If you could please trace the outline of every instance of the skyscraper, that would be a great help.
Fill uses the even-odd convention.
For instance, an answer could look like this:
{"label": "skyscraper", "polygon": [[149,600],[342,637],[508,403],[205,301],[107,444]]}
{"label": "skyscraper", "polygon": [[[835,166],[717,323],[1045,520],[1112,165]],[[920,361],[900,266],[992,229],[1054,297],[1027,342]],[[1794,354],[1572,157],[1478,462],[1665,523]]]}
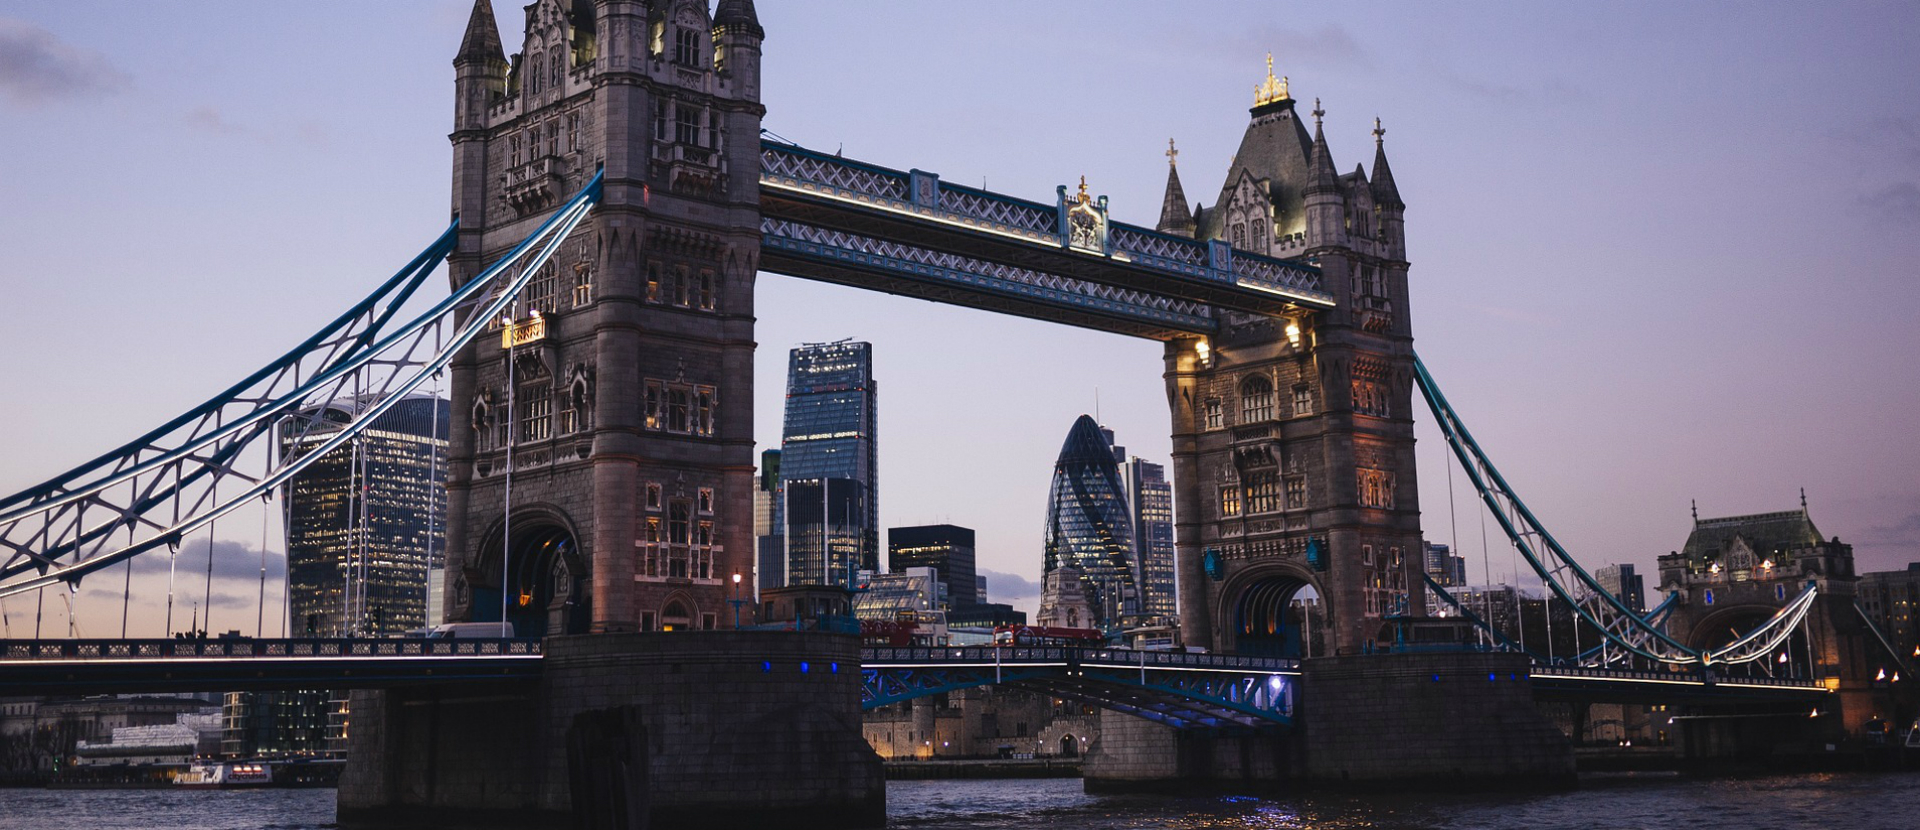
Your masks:
{"label": "skyscraper", "polygon": [[877,446],[876,384],[872,375],[871,344],[843,340],[825,344],[806,344],[791,350],[779,477],[783,491],[779,512],[784,520],[787,574],[785,584],[843,584],[858,570],[878,571]]}
{"label": "skyscraper", "polygon": [[[1074,568],[1082,584],[1083,592],[1092,618],[1083,625],[1101,628],[1117,628],[1123,616],[1140,613],[1132,518],[1128,509],[1126,485],[1121,476],[1110,432],[1101,429],[1091,417],[1083,414],[1075,421],[1057,459],[1050,492],[1044,539],[1044,571],[1049,575],[1061,568]],[[1044,603],[1038,618],[1051,618]]]}
{"label": "skyscraper", "polygon": [[[417,394],[397,402],[354,441],[311,463],[284,487],[288,561],[289,633],[299,637],[384,636],[440,622],[426,619],[428,569],[444,567],[445,498],[441,488],[445,477],[449,407],[446,401]],[[318,448],[376,399],[343,399],[292,416],[280,425],[281,451],[294,458]]]}
{"label": "skyscraper", "polygon": [[784,587],[786,574],[784,523],[782,512],[784,490],[780,477],[781,449],[769,449],[762,452],[760,471],[755,478],[754,505],[754,535],[756,546],[756,590]]}
{"label": "skyscraper", "polygon": [[1644,577],[1637,574],[1635,566],[1631,564],[1614,564],[1601,567],[1594,572],[1595,579],[1603,589],[1622,601],[1627,607],[1637,613],[1645,613],[1646,609],[1645,598]]}
{"label": "skyscraper", "polygon": [[902,573],[912,567],[932,567],[939,575],[939,581],[945,586],[948,605],[954,609],[983,602],[978,590],[979,583],[976,576],[975,535],[973,529],[946,524],[935,525],[891,528],[888,532],[888,568],[891,573]]}
{"label": "skyscraper", "polygon": [[1133,456],[1122,465],[1123,478],[1126,482],[1135,548],[1135,560],[1141,592],[1141,612],[1149,616],[1170,619],[1176,617],[1178,612],[1175,590],[1175,552],[1171,485],[1165,478],[1163,466]]}

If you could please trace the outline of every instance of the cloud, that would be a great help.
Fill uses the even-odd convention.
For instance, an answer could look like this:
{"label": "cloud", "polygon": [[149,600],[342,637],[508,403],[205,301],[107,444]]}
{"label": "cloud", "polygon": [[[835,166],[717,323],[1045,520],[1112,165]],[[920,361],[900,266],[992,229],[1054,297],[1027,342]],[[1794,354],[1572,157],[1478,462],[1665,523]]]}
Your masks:
{"label": "cloud", "polygon": [[[222,540],[213,544],[213,575],[216,580],[260,580],[261,549],[242,542]],[[198,577],[204,582],[207,565],[207,545],[204,539],[189,541],[182,546],[174,563],[176,580]],[[165,576],[169,568],[169,556],[163,547],[135,558],[134,571],[136,578],[153,575]],[[285,577],[285,557],[283,553],[269,550],[266,554],[267,578],[270,582]]]}
{"label": "cloud", "polygon": [[1920,513],[1914,513],[1893,524],[1868,528],[1863,539],[1858,542],[1860,548],[1890,548],[1907,552],[1909,555],[1920,554]]}
{"label": "cloud", "polygon": [[1909,226],[1920,225],[1920,186],[1910,180],[1887,185],[1874,192],[1860,196],[1857,200],[1858,207],[1873,216],[1893,224]]}
{"label": "cloud", "polygon": [[1372,58],[1365,46],[1345,28],[1336,24],[1328,24],[1312,31],[1273,27],[1263,27],[1246,31],[1231,41],[1232,47],[1224,51],[1229,54],[1268,52],[1274,54],[1275,75],[1288,75],[1288,67],[1302,65],[1331,65],[1361,67],[1370,65]]}
{"label": "cloud", "polygon": [[987,600],[997,603],[1011,603],[1020,599],[1038,597],[1042,591],[1041,584],[1018,575],[982,569],[976,572],[987,578]]}
{"label": "cloud", "polygon": [[104,56],[66,44],[49,31],[23,21],[0,18],[0,94],[24,106],[33,106],[64,99],[75,99],[111,93],[127,87],[130,77],[107,61]]}
{"label": "cloud", "polygon": [[183,119],[190,127],[209,132],[232,135],[246,132],[245,128],[226,120],[218,110],[211,106],[202,106],[192,110]]}

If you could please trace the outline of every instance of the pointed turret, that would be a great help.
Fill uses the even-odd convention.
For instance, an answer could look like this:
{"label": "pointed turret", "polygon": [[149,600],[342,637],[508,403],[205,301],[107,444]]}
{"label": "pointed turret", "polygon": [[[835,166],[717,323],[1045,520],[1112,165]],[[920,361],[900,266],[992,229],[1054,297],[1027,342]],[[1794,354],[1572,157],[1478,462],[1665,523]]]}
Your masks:
{"label": "pointed turret", "polygon": [[1287,78],[1275,75],[1270,56],[1265,80],[1257,86],[1250,121],[1228,169],[1215,203],[1206,213],[1195,212],[1196,238],[1232,240],[1237,227],[1247,249],[1263,253],[1270,251],[1270,240],[1288,238],[1304,231],[1303,192],[1306,181],[1309,137],[1291,99]]}
{"label": "pointed turret", "polygon": [[1376,140],[1376,154],[1371,177],[1372,191],[1375,201],[1384,207],[1401,208],[1405,206],[1397,190],[1384,150],[1383,138],[1385,131],[1381,124],[1377,117],[1373,134]]}
{"label": "pointed turret", "polygon": [[759,24],[753,0],[720,0],[716,9],[713,21],[716,28],[738,26],[757,37],[764,38],[764,31]]}
{"label": "pointed turret", "polygon": [[1306,242],[1309,247],[1345,244],[1345,201],[1331,154],[1324,136],[1321,120],[1325,113],[1317,98],[1312,113],[1315,120],[1315,129],[1309,153],[1305,190],[1304,207],[1306,218]]}
{"label": "pointed turret", "polygon": [[506,59],[490,0],[476,0],[454,63],[497,61],[504,63]]}
{"label": "pointed turret", "polygon": [[1171,137],[1166,154],[1169,160],[1169,176],[1163,201],[1162,213],[1155,230],[1192,238],[1195,231],[1194,218],[1187,205],[1183,189],[1177,171],[1176,159],[1178,152]]}

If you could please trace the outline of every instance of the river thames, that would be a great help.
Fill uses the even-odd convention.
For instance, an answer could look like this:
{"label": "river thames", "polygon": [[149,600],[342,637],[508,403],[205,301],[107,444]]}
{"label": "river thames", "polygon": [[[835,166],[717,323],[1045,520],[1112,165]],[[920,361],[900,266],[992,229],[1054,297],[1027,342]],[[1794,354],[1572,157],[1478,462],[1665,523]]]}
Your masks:
{"label": "river thames", "polygon": [[[902,781],[889,784],[889,827],[905,830],[1044,828],[1048,830],[1349,829],[1411,830],[1537,828],[1663,828],[1910,830],[1920,826],[1920,773],[1901,774],[1831,774],[1704,779],[1661,777],[1584,778],[1578,791],[1542,795],[1352,794],[1262,798],[1243,797],[1095,796],[1082,793],[1079,779]],[[180,791],[160,790],[65,791],[0,789],[0,828],[43,830],[313,830],[334,827],[333,790]]]}

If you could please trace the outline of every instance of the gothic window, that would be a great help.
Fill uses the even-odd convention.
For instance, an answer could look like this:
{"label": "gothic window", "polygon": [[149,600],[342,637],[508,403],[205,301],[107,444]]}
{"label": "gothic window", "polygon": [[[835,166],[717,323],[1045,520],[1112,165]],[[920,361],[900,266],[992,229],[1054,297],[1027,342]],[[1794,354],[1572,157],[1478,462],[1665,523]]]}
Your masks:
{"label": "gothic window", "polygon": [[699,111],[691,107],[685,106],[677,106],[675,113],[675,139],[677,143],[685,145],[698,145],[700,126]]}
{"label": "gothic window", "polygon": [[1373,549],[1373,545],[1361,545],[1361,559],[1363,565],[1371,566],[1374,562]]}
{"label": "gothic window", "polygon": [[1286,503],[1288,509],[1302,509],[1306,507],[1306,482],[1304,476],[1292,476],[1285,479]]}
{"label": "gothic window", "polygon": [[646,486],[646,506],[648,510],[657,511],[661,509],[662,505],[662,486],[657,482],[649,482]]}
{"label": "gothic window", "polygon": [[694,433],[703,436],[711,436],[714,432],[715,389],[710,386],[697,386],[695,390],[695,412]]}
{"label": "gothic window", "polygon": [[551,435],[551,420],[552,408],[551,391],[546,385],[533,385],[523,390],[520,396],[521,414],[521,422],[519,440],[525,442],[547,440]]}
{"label": "gothic window", "polygon": [[580,148],[580,117],[578,113],[569,115],[567,120],[568,148],[569,152],[577,152]]}
{"label": "gothic window", "polygon": [[528,283],[523,298],[528,309],[547,313],[554,310],[553,295],[555,280],[555,269],[549,264],[535,273]]}
{"label": "gothic window", "polygon": [[1298,417],[1311,415],[1313,411],[1312,397],[1310,387],[1304,384],[1293,387],[1293,416]]}
{"label": "gothic window", "polygon": [[644,425],[647,430],[658,430],[663,428],[663,422],[664,386],[661,382],[649,380],[645,385]]}
{"label": "gothic window", "polygon": [[1279,484],[1277,474],[1269,472],[1251,472],[1245,475],[1244,480],[1246,495],[1246,510],[1248,514],[1255,514],[1276,512],[1279,508]]}
{"label": "gothic window", "polygon": [[685,266],[676,266],[674,272],[674,289],[675,305],[682,307],[689,307],[692,284],[690,270]]}
{"label": "gothic window", "polygon": [[671,502],[668,513],[668,540],[671,544],[683,545],[688,543],[690,532],[690,505],[685,499],[676,499]]}
{"label": "gothic window", "polygon": [[[715,613],[709,612],[703,612],[701,617],[703,630],[714,630],[717,626],[717,617]],[[703,563],[701,576],[705,579],[705,567]]]}
{"label": "gothic window", "polygon": [[517,166],[521,163],[522,151],[522,139],[517,133],[509,137],[510,155],[510,166]]}
{"label": "gothic window", "polygon": [[1246,235],[1245,226],[1240,223],[1234,223],[1232,227],[1232,244],[1235,249],[1244,249],[1246,246]]}
{"label": "gothic window", "polygon": [[710,110],[707,114],[707,147],[720,150],[722,129],[721,114],[717,111]]}
{"label": "gothic window", "polygon": [[1205,400],[1204,407],[1204,418],[1205,428],[1210,430],[1223,428],[1223,412],[1222,402],[1216,398]]}
{"label": "gothic window", "polygon": [[1241,386],[1242,408],[1242,423],[1248,424],[1273,419],[1273,390],[1271,382],[1261,376],[1253,376],[1244,381]]}
{"label": "gothic window", "polygon": [[548,140],[547,155],[556,156],[560,154],[561,130],[561,123],[557,118],[549,124],[547,130]]}
{"label": "gothic window", "polygon": [[668,128],[668,105],[664,99],[656,99],[653,104],[654,140],[665,142],[669,137]]}
{"label": "gothic window", "polygon": [[650,303],[661,303],[661,285],[662,265],[656,261],[648,263],[645,300]]}
{"label": "gothic window", "polygon": [[1221,516],[1226,517],[1238,516],[1240,512],[1240,499],[1238,487],[1230,486],[1221,489]]}
{"label": "gothic window", "polygon": [[697,66],[699,55],[698,32],[690,28],[678,27],[675,32],[675,44],[674,63],[684,66],[691,67]]}
{"label": "gothic window", "polygon": [[661,519],[656,516],[646,518],[645,541],[655,543],[663,541],[661,534]]}
{"label": "gothic window", "polygon": [[715,284],[715,275],[713,271],[704,269],[699,273],[698,294],[698,307],[703,310],[713,310],[715,306],[714,288]]}
{"label": "gothic window", "polygon": [[528,58],[526,66],[527,70],[527,92],[531,95],[536,95],[541,91],[542,71],[544,62],[542,53],[535,52]]}
{"label": "gothic window", "polygon": [[538,125],[534,125],[529,129],[528,136],[528,141],[529,161],[536,159],[541,155],[541,129]]}
{"label": "gothic window", "polygon": [[489,450],[489,438],[490,426],[493,418],[491,409],[487,404],[485,398],[477,395],[470,419],[470,425],[473,431],[476,450]]}
{"label": "gothic window", "polygon": [[1393,509],[1395,505],[1394,480],[1393,474],[1386,471],[1362,468],[1356,471],[1357,487],[1361,508]]}
{"label": "gothic window", "polygon": [[561,88],[566,59],[566,53],[560,49],[556,49],[550,54],[549,83],[550,88],[557,89]]}
{"label": "gothic window", "polygon": [[1353,380],[1351,384],[1354,409],[1357,413],[1381,417],[1390,417],[1389,399],[1384,384],[1370,380]]}
{"label": "gothic window", "polygon": [[574,265],[575,281],[573,292],[573,306],[576,308],[591,304],[593,300],[592,268],[590,263],[584,261]]}
{"label": "gothic window", "polygon": [[694,544],[706,546],[713,544],[713,522],[709,520],[701,520],[696,526]]}
{"label": "gothic window", "polygon": [[713,503],[714,499],[714,490],[711,488],[698,488],[697,493],[696,507],[699,513],[703,515],[711,515],[714,511]]}
{"label": "gothic window", "polygon": [[656,614],[652,611],[642,611],[640,615],[640,631],[645,632],[650,632],[655,630],[656,626]]}
{"label": "gothic window", "polygon": [[674,432],[688,432],[689,408],[688,392],[683,388],[669,388],[667,394],[667,401],[666,430]]}

